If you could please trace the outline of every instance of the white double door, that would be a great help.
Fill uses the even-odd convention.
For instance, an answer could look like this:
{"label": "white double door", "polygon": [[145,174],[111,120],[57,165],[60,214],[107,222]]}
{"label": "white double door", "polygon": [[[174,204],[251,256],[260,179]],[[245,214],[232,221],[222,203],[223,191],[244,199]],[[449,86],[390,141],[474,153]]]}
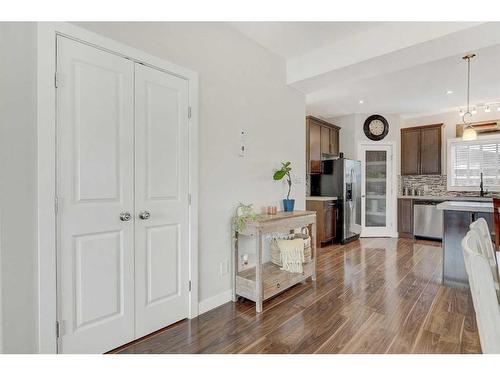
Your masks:
{"label": "white double door", "polygon": [[58,351],[64,353],[98,353],[110,350],[187,317],[188,313],[188,222],[189,218],[188,187],[188,81],[106,51],[62,37],[57,37],[57,182],[58,212],[57,216],[58,316],[60,331]]}

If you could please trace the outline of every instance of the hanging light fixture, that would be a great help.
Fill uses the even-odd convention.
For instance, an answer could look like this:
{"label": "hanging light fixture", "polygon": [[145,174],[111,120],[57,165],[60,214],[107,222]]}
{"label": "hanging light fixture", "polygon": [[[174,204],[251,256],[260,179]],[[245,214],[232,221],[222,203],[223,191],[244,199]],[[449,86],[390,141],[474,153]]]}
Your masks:
{"label": "hanging light fixture", "polygon": [[463,116],[462,116],[465,127],[463,132],[462,139],[465,140],[473,140],[477,139],[477,134],[471,124],[471,120],[472,114],[470,110],[470,105],[469,101],[470,97],[470,60],[475,57],[475,54],[468,54],[462,58],[467,61],[467,109]]}

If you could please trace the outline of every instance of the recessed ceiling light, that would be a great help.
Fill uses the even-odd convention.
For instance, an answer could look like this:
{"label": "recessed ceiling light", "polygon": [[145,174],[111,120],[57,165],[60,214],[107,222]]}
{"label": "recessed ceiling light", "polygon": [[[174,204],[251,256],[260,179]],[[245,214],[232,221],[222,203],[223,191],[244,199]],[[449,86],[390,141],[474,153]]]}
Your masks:
{"label": "recessed ceiling light", "polygon": [[454,93],[452,90],[447,90],[446,93],[448,95],[450,95]]}
{"label": "recessed ceiling light", "polygon": [[363,104],[365,102],[363,100],[359,100],[359,104]]}

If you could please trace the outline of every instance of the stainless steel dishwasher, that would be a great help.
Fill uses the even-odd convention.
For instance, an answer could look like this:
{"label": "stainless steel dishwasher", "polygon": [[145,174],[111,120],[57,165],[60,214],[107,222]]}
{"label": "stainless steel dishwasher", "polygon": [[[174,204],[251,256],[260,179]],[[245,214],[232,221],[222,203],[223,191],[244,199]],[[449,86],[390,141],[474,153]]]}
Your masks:
{"label": "stainless steel dishwasher", "polygon": [[435,201],[415,200],[413,210],[413,219],[414,237],[422,237],[442,240],[443,236],[443,211],[437,209],[436,205],[442,202]]}

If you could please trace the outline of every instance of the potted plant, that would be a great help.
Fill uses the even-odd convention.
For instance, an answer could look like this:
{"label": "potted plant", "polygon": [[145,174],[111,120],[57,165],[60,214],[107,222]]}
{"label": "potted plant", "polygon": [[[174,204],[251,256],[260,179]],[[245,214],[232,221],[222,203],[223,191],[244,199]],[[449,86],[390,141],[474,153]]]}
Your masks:
{"label": "potted plant", "polygon": [[253,204],[246,205],[240,202],[236,209],[236,215],[233,219],[234,227],[237,232],[243,232],[246,228],[247,221],[251,221],[256,220],[261,216],[256,214],[253,209]]}
{"label": "potted plant", "polygon": [[285,212],[290,212],[294,210],[295,199],[290,199],[290,194],[292,185],[292,181],[290,173],[292,169],[290,165],[292,162],[282,162],[282,167],[274,173],[273,178],[275,180],[282,180],[286,176],[288,187],[287,199],[283,199],[283,206]]}

